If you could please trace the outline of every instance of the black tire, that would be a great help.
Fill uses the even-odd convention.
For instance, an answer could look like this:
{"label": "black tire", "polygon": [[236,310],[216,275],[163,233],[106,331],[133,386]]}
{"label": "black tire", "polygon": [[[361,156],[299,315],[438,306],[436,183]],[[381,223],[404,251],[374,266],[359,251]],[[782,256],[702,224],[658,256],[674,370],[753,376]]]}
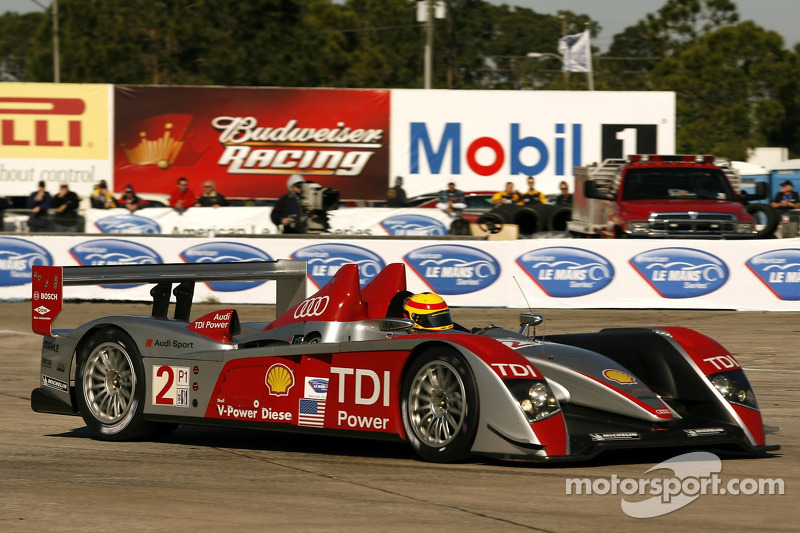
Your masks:
{"label": "black tire", "polygon": [[555,207],[549,204],[537,203],[530,205],[530,208],[534,210],[538,216],[539,222],[536,230],[537,232],[548,231],[552,229],[549,222]]}
{"label": "black tire", "polygon": [[76,393],[79,410],[84,421],[94,437],[101,440],[118,441],[164,436],[174,430],[175,424],[157,423],[143,420],[146,386],[144,368],[139,351],[130,336],[116,328],[110,327],[93,333],[87,338],[78,355],[78,367],[76,373]]}
{"label": "black tire", "polygon": [[524,207],[514,204],[506,204],[495,207],[490,213],[497,215],[502,218],[505,223],[512,224],[516,224],[519,228],[520,235],[530,235],[542,230],[542,220],[537,212],[533,209],[529,207]]}
{"label": "black tire", "polygon": [[469,221],[463,218],[455,218],[452,222],[449,228],[449,234],[452,235],[463,236],[467,236],[471,235],[471,230],[470,226]]}
{"label": "black tire", "polygon": [[549,217],[548,226],[551,231],[567,231],[567,224],[571,219],[571,208],[567,207],[555,207]]}
{"label": "black tire", "polygon": [[402,417],[405,431],[410,445],[421,458],[433,462],[450,462],[468,458],[477,431],[478,415],[478,395],[474,375],[463,357],[450,347],[439,346],[425,349],[413,360],[404,377],[402,392]]}
{"label": "black tire", "polygon": [[501,216],[492,212],[487,212],[480,216],[477,221],[480,230],[490,234],[495,234],[500,232],[505,222]]}
{"label": "black tire", "polygon": [[754,217],[757,222],[764,221],[764,227],[755,234],[755,238],[764,239],[773,237],[781,221],[781,217],[777,210],[766,204],[751,203],[745,206],[746,211]]}

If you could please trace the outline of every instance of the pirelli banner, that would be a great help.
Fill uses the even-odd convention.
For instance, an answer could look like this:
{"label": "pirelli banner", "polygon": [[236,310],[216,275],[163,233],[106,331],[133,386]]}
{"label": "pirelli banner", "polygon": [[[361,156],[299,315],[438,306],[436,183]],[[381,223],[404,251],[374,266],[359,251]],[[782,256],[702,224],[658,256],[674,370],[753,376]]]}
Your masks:
{"label": "pirelli banner", "polygon": [[92,193],[93,184],[102,179],[110,179],[112,174],[111,155],[111,115],[109,111],[112,94],[112,85],[86,84],[0,83],[0,196],[26,196],[35,190],[39,181],[45,181],[49,192],[56,192],[60,183],[66,183],[80,196],[85,197]]}
{"label": "pirelli banner", "polygon": [[213,180],[221,193],[229,197],[252,198],[278,198],[287,192],[286,183],[289,175],[299,173],[325,187],[337,189],[343,198],[372,199],[385,197],[389,167],[389,126],[390,94],[389,90],[119,86],[115,86],[114,170],[116,191],[130,183],[138,192],[171,193],[179,177],[186,177],[194,192],[199,192],[202,181]]}

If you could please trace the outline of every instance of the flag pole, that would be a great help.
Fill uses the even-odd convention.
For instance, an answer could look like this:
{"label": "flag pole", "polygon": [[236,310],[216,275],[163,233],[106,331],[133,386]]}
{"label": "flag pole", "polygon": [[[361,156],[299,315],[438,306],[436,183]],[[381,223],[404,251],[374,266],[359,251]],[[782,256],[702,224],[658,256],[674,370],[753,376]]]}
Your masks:
{"label": "flag pole", "polygon": [[584,31],[587,32],[587,48],[588,60],[587,79],[588,87],[589,91],[594,91],[593,68],[591,49],[591,46],[589,38],[589,24],[590,23],[586,22]]}

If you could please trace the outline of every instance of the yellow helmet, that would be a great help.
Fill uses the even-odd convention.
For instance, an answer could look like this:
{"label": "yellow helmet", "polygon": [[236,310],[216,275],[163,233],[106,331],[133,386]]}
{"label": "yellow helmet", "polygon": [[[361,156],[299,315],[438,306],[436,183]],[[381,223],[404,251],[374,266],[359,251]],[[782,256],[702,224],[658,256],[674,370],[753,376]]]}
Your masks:
{"label": "yellow helmet", "polygon": [[415,328],[434,331],[439,331],[453,328],[453,323],[448,306],[444,300],[438,295],[427,292],[418,294],[408,297],[405,301],[404,306],[404,310],[410,319],[414,322]]}

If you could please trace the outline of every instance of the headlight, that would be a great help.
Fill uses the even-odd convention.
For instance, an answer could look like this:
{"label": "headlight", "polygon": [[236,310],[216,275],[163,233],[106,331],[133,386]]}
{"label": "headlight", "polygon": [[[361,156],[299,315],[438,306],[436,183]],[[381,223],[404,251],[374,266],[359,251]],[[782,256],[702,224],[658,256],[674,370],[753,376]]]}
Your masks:
{"label": "headlight", "polygon": [[740,234],[753,233],[755,230],[755,224],[752,222],[736,222],[735,225],[735,232]]}
{"label": "headlight", "polygon": [[650,227],[649,222],[629,222],[627,225],[628,231],[631,233],[639,234],[643,234],[649,233]]}
{"label": "headlight", "polygon": [[708,377],[717,390],[728,402],[744,406],[755,409],[758,409],[757,401],[754,393],[742,370],[734,370],[715,374]]}
{"label": "headlight", "polygon": [[525,415],[529,422],[537,422],[554,415],[560,411],[560,406],[552,391],[546,382],[539,381],[517,380],[504,380],[506,385],[519,403],[520,408]]}

